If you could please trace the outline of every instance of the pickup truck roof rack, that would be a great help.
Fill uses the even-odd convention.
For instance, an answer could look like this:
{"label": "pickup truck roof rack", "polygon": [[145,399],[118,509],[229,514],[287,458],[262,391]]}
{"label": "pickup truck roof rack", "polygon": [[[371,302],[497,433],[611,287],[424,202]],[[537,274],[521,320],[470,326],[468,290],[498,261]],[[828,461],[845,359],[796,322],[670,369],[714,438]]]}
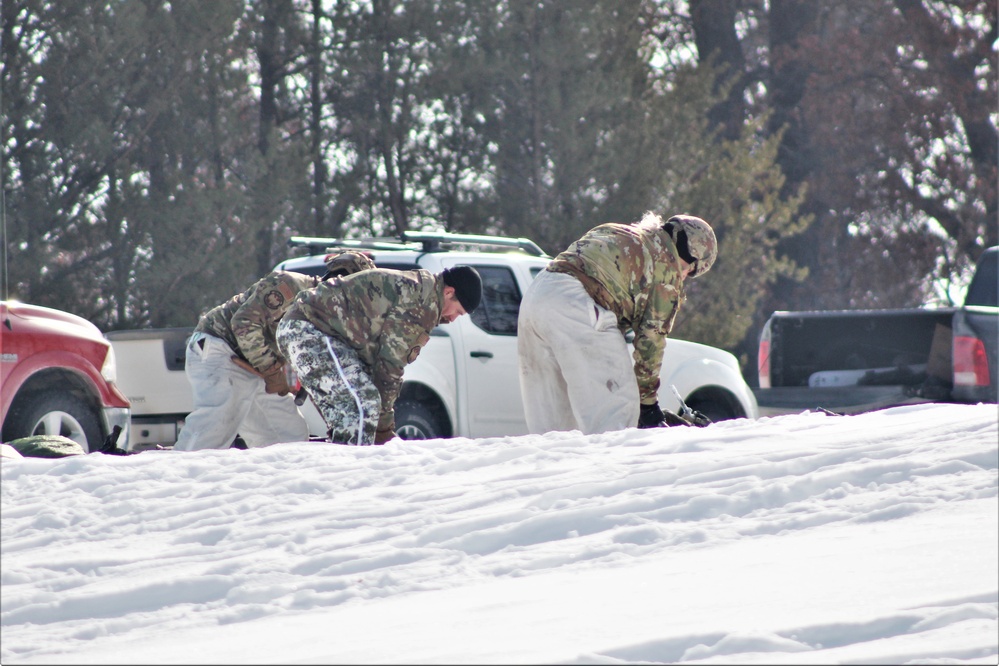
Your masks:
{"label": "pickup truck roof rack", "polygon": [[427,232],[405,231],[397,237],[375,237],[359,239],[352,239],[294,236],[287,241],[290,247],[305,248],[316,255],[332,248],[344,248],[368,250],[396,250],[419,249],[425,252],[439,252],[453,249],[457,246],[467,246],[518,250],[533,256],[547,256],[543,249],[528,238],[511,238],[443,232]]}

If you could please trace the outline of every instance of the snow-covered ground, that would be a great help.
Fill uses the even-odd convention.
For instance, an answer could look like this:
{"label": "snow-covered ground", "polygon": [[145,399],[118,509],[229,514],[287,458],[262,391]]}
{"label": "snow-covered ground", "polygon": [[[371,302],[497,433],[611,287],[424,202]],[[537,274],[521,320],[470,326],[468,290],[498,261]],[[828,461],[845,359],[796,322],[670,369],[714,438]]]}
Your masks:
{"label": "snow-covered ground", "polygon": [[290,443],[252,451],[151,452],[125,457],[94,455],[55,459],[2,460],[2,663],[191,663],[454,663],[736,663],[995,664],[999,658],[999,496],[997,492],[999,417],[996,406],[921,405],[847,417],[812,413],[719,423],[703,429],[628,430],[591,437],[574,432],[506,438],[391,442],[382,448]]}

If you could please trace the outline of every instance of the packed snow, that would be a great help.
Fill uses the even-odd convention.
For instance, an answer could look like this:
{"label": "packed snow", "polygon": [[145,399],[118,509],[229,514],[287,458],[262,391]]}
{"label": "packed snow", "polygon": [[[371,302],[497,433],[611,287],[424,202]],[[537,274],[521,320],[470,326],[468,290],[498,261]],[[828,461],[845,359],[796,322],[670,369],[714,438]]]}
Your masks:
{"label": "packed snow", "polygon": [[924,404],[848,417],[815,412],[717,423],[706,428],[632,429],[588,437],[574,431],[505,438],[393,441],[379,448],[291,442],[261,449],[191,452],[155,451],[122,457],[97,454],[56,459],[6,458],[2,461],[2,636],[0,659],[4,664],[496,663],[621,664],[625,663],[742,664],[995,664],[999,658],[999,523],[997,406]]}

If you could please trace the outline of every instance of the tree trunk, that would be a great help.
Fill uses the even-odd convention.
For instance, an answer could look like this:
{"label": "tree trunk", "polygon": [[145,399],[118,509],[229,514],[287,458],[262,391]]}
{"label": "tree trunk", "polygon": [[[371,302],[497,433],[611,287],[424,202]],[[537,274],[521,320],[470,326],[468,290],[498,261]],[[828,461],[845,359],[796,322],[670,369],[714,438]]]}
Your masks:
{"label": "tree trunk", "polygon": [[748,79],[745,71],[746,61],[736,31],[736,0],[690,0],[689,5],[700,63],[711,61],[721,69],[721,75],[716,83],[716,88],[726,82],[730,82],[731,87],[725,100],[711,111],[710,120],[713,126],[721,126],[721,138],[733,140],[739,137],[746,115],[746,110],[743,98]]}

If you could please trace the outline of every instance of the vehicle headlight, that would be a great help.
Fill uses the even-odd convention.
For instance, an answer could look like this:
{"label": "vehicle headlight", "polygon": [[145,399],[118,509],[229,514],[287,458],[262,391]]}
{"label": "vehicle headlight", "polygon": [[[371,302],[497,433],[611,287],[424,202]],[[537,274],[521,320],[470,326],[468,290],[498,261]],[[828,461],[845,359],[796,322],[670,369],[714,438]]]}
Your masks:
{"label": "vehicle headlight", "polygon": [[113,348],[110,344],[107,349],[107,353],[101,369],[101,374],[107,382],[116,382],[116,360]]}

